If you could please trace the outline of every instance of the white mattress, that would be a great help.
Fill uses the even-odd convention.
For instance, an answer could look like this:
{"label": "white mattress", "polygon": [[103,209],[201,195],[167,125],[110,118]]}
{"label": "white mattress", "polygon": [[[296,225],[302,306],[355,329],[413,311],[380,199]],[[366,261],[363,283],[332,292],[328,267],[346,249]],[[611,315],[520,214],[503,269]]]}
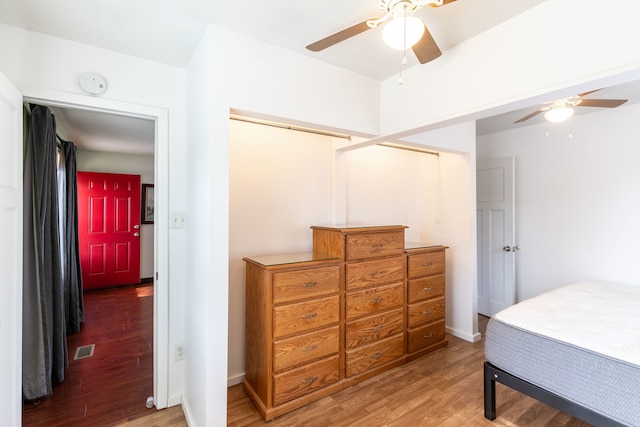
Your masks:
{"label": "white mattress", "polygon": [[629,363],[640,366],[640,286],[617,284],[578,283],[560,288],[519,303],[500,312],[494,316],[498,320],[507,324],[580,347]]}

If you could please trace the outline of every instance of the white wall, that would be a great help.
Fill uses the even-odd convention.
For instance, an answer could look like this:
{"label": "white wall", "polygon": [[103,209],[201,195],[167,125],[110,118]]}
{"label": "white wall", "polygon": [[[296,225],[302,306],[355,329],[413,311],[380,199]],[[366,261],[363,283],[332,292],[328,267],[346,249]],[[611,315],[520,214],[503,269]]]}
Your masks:
{"label": "white wall", "polygon": [[450,247],[447,251],[447,293],[446,322],[447,332],[469,341],[476,341],[480,339],[477,328],[477,304],[476,233],[475,160],[476,156],[475,143],[475,122],[468,122],[414,135],[405,139],[427,148],[441,151],[439,164],[440,170],[436,189],[437,199],[437,211],[434,219],[436,226],[431,229],[435,232],[435,239]]}
{"label": "white wall", "polygon": [[245,371],[245,268],[244,257],[303,252],[312,252],[312,234],[311,225],[331,223],[332,189],[332,160],[333,156],[332,137],[231,120],[230,126],[229,261],[229,383],[234,384],[241,381]]}
{"label": "white wall", "polygon": [[[432,155],[378,146],[374,146],[347,153],[342,161],[337,161],[334,147],[336,142],[332,137],[241,122],[231,121],[230,167],[229,316],[229,384],[239,383],[244,374],[245,268],[243,257],[312,251],[312,225],[331,225],[333,214],[351,224],[399,224],[408,226],[405,235],[406,241],[419,241],[436,244],[443,243],[435,238],[439,210],[440,158]],[[344,212],[335,213],[331,206],[337,206]],[[342,204],[337,200],[345,195],[346,203]],[[344,139],[337,144],[348,143]]]}
{"label": "white wall", "polygon": [[228,238],[226,232],[228,221],[228,108],[215,109],[215,71],[213,51],[214,40],[210,27],[194,53],[187,68],[187,99],[188,103],[186,144],[187,154],[186,194],[188,215],[186,242],[187,267],[185,281],[186,340],[185,393],[183,399],[183,407],[189,426],[224,426],[226,418],[226,400],[228,300]]}
{"label": "white wall", "polygon": [[189,112],[187,141],[188,147],[187,198],[188,202],[187,259],[187,354],[185,400],[191,426],[225,425],[226,415],[228,298],[229,285],[229,113],[233,110],[280,118],[291,124],[320,123],[325,129],[351,129],[360,134],[375,134],[378,126],[378,83],[371,79],[229,32],[218,27],[210,27],[193,56],[187,70]]}
{"label": "white wall", "polygon": [[[406,242],[422,242],[450,246],[447,250],[446,328],[447,332],[469,341],[478,341],[476,309],[476,281],[475,258],[475,177],[475,127],[473,122],[415,136],[414,141],[421,141],[423,146],[440,151],[439,157],[377,146],[373,146],[346,153],[348,174],[347,189],[348,220],[355,223],[400,224],[410,227],[405,231]],[[465,146],[468,152],[462,154],[446,152],[450,146],[460,147]]]}
{"label": "white wall", "polygon": [[[44,99],[66,101],[95,106],[130,105],[133,110],[150,106],[167,112],[170,118],[169,135],[169,153],[159,153],[164,158],[168,157],[164,172],[168,174],[167,167],[171,169],[171,178],[167,192],[169,208],[173,211],[184,211],[185,195],[185,156],[184,151],[185,129],[185,74],[184,70],[78,43],[0,24],[0,69],[22,93],[37,94]],[[170,318],[168,344],[170,350],[178,343],[184,341],[184,241],[182,237],[184,230],[173,230],[169,232],[169,278],[162,278],[164,285],[169,287],[168,318]],[[171,351],[164,357],[168,364],[157,368],[168,373],[165,393],[169,396],[169,405],[179,403],[184,388],[183,377],[183,362],[175,362]],[[79,76],[88,71],[98,72],[103,75],[109,83],[107,91],[100,97],[89,96],[82,91],[78,83]],[[140,79],[139,75],[145,75],[146,79]]]}
{"label": "white wall", "polygon": [[443,243],[435,239],[435,218],[438,207],[436,188],[439,181],[440,166],[439,157],[433,155],[380,146],[372,146],[346,153],[346,189],[347,199],[346,222],[354,224],[406,225],[405,234],[405,242],[420,242],[438,244]]}
{"label": "white wall", "polygon": [[[137,155],[91,151],[78,149],[77,152],[77,170],[82,171],[141,175],[141,183],[148,184],[154,184],[154,157],[146,155]],[[140,278],[152,278],[154,275],[154,224],[140,224],[140,239],[141,243],[140,254]]]}
{"label": "white wall", "polygon": [[[516,242],[521,248],[516,257],[516,281],[518,301],[565,284],[580,281],[612,281],[640,285],[640,271],[638,267],[640,232],[640,169],[637,162],[640,157],[640,125],[638,121],[640,105],[636,104],[576,116],[560,125],[549,124],[549,137],[545,136],[547,125],[539,124],[479,137],[477,155],[479,160],[516,156]],[[567,137],[570,131],[574,138]]]}

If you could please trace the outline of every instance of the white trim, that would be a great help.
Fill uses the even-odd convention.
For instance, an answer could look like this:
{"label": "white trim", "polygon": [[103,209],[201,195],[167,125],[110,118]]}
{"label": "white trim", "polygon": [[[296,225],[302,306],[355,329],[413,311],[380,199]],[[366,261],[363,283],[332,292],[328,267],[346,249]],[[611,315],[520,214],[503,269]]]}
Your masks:
{"label": "white trim", "polygon": [[191,427],[196,427],[196,424],[194,423],[190,408],[188,402],[188,400],[183,397],[182,402],[182,409],[188,426]]}
{"label": "white trim", "polygon": [[[5,339],[9,342],[8,348],[3,348],[2,367],[6,374],[1,377],[5,380],[0,386],[0,412],[3,418],[3,422],[11,426],[21,426],[22,412],[22,341],[23,293],[22,267],[23,262],[23,127],[22,96],[12,83],[0,71],[0,103],[11,110],[10,124],[13,128],[8,133],[12,135],[12,140],[3,141],[3,147],[16,143],[13,159],[8,159],[13,170],[12,183],[4,182],[2,192],[6,196],[0,195],[0,209],[5,210],[5,214],[12,215],[12,225],[16,231],[13,242],[2,241],[8,245],[15,244],[15,252],[7,263],[11,267],[2,272],[3,288],[2,295],[3,301],[0,308],[3,312],[0,318],[0,331],[2,341],[6,344]],[[0,238],[8,240],[8,235]]]}
{"label": "white trim", "polygon": [[451,328],[447,326],[445,329],[446,333],[450,334],[454,336],[469,342],[475,343],[481,340],[481,334],[479,333],[470,334]]}
{"label": "white trim", "polygon": [[155,281],[154,304],[154,401],[157,409],[167,408],[168,401],[169,353],[168,347],[169,329],[169,308],[168,299],[169,291],[168,272],[169,258],[168,254],[169,208],[168,198],[169,194],[168,166],[169,150],[169,116],[168,109],[101,98],[21,85],[17,85],[18,90],[22,93],[24,102],[39,102],[47,105],[123,115],[154,120],[156,125],[155,132],[155,176],[154,180],[156,213],[154,232],[154,270],[160,279]]}
{"label": "white trim", "polygon": [[227,383],[227,387],[230,387],[242,383],[245,377],[244,373],[229,377],[228,376]]}
{"label": "white trim", "polygon": [[182,400],[183,396],[181,395],[176,395],[178,396],[173,396],[169,397],[167,403],[169,408],[170,407],[176,406],[182,404]]}

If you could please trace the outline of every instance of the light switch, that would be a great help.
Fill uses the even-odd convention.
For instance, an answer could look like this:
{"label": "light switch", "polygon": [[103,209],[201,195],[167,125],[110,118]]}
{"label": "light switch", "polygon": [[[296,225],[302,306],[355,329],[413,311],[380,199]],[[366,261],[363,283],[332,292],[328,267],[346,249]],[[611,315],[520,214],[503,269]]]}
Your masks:
{"label": "light switch", "polygon": [[171,212],[170,217],[170,228],[176,228],[174,229],[185,228],[186,226],[186,213],[184,212]]}

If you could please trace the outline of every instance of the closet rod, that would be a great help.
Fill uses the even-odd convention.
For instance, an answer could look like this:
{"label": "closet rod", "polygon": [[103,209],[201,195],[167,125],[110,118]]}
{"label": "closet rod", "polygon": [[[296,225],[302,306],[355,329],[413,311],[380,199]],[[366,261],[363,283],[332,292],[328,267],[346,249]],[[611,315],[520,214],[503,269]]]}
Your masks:
{"label": "closet rod", "polygon": [[440,152],[436,152],[428,150],[412,147],[399,144],[389,143],[380,143],[376,145],[387,147],[390,148],[400,149],[410,151],[437,156],[439,157]]}
{"label": "closet rod", "polygon": [[268,126],[280,128],[297,131],[310,133],[339,138],[351,140],[351,135],[342,134],[319,130],[301,127],[274,122],[255,119],[247,117],[234,115],[230,115],[230,119],[233,120],[251,123]]}

